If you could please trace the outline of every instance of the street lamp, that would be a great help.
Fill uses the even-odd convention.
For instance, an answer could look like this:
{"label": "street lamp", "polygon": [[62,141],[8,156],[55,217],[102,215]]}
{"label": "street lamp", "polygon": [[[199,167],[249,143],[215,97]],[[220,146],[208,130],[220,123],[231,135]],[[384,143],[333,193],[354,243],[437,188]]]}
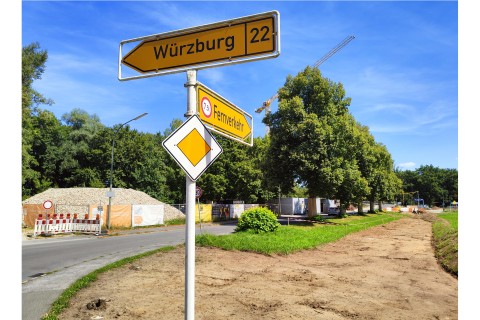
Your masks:
{"label": "street lamp", "polygon": [[116,135],[122,127],[132,121],[138,120],[148,114],[149,113],[144,113],[120,125],[115,131],[112,140],[111,160],[110,175],[109,191],[108,195],[109,199],[109,203],[107,213],[107,222],[106,227],[108,231],[110,228],[110,221],[111,207],[111,203],[113,195],[112,189],[113,173],[114,150],[115,139]]}

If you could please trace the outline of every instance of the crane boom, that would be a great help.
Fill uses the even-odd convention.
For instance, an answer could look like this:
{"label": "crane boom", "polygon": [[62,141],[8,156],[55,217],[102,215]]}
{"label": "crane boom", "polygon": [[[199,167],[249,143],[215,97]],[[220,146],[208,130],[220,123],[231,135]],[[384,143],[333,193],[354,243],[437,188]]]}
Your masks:
{"label": "crane boom", "polygon": [[351,35],[347,37],[340,43],[321,58],[312,66],[317,67],[320,65],[328,59],[345,46],[356,37],[352,35]]}

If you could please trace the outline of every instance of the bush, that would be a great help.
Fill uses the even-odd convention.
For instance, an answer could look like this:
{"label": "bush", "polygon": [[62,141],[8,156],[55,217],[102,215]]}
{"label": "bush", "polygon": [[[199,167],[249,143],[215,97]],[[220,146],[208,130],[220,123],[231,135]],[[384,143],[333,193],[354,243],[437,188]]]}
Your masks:
{"label": "bush", "polygon": [[312,221],[323,222],[325,221],[325,218],[323,216],[319,215],[314,215],[316,216],[308,217],[307,219]]}
{"label": "bush", "polygon": [[269,209],[260,207],[256,207],[247,210],[242,213],[238,221],[238,224],[235,231],[242,231],[251,230],[255,233],[259,233],[272,232],[276,230],[280,224],[277,219],[276,215]]}

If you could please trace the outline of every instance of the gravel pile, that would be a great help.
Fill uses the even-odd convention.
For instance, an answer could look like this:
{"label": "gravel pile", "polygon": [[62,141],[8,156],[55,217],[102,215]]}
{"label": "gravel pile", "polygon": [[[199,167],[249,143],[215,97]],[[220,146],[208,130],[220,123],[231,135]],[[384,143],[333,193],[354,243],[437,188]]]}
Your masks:
{"label": "gravel pile", "polygon": [[[83,213],[86,207],[87,214],[89,205],[108,205],[109,198],[107,196],[108,188],[82,188],[51,188],[34,196],[22,201],[22,204],[43,204],[44,201],[51,200],[61,211],[68,212],[74,212]],[[112,199],[112,205],[155,205],[164,204],[165,211],[164,220],[167,221],[178,218],[184,218],[185,216],[181,211],[150,196],[143,192],[131,189],[113,188],[114,196]]]}

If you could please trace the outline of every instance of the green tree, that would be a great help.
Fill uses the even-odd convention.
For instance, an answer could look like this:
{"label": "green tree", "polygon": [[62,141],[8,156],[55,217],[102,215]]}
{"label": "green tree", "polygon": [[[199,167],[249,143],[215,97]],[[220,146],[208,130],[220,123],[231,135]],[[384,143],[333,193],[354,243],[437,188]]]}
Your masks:
{"label": "green tree", "polygon": [[33,139],[32,146],[32,153],[36,160],[35,170],[40,173],[41,188],[37,190],[38,193],[49,187],[58,187],[62,185],[62,180],[58,169],[65,158],[62,146],[66,143],[68,134],[67,127],[63,126],[51,111],[37,109],[34,116],[32,116]]}
{"label": "green tree", "polygon": [[[262,168],[260,167],[267,145],[263,142],[262,138],[255,138],[258,143],[251,147],[213,133],[217,142],[223,147],[223,152],[207,170],[201,176],[197,181],[197,186],[201,187],[203,191],[201,201],[208,202],[212,201],[219,202],[229,200],[242,200],[248,203],[264,202],[267,198],[272,198],[272,194],[267,191],[264,182]],[[168,183],[169,187],[178,186],[178,190],[185,190],[185,181],[184,174],[179,174],[179,166],[171,160],[167,162],[168,169],[173,173]],[[170,133],[174,130],[169,130],[165,133]],[[177,180],[181,176],[181,181]]]}
{"label": "green tree", "polygon": [[407,170],[403,171],[396,168],[395,173],[402,182],[402,189],[399,193],[398,196],[404,206],[410,203],[413,203],[413,197],[406,192],[412,192],[417,190],[417,185],[418,185],[417,181],[418,177],[415,171]]}
{"label": "green tree", "polygon": [[22,120],[27,121],[33,110],[36,106],[43,104],[52,105],[53,101],[45,97],[40,93],[33,89],[33,81],[41,79],[41,78],[45,70],[45,64],[48,58],[48,54],[46,50],[40,50],[40,46],[38,42],[35,42],[22,48]]}
{"label": "green tree", "polygon": [[370,188],[370,193],[366,195],[361,195],[358,200],[358,212],[363,214],[363,202],[367,197],[371,202],[371,208],[373,208],[373,202],[377,195],[377,188],[375,187],[376,177],[380,177],[375,174],[378,168],[376,148],[377,146],[373,137],[370,133],[368,127],[362,125],[357,122],[357,145],[356,149],[357,151],[356,156],[360,171],[367,181]]}
{"label": "green tree", "polygon": [[256,203],[262,195],[262,172],[256,165],[257,161],[254,153],[250,147],[229,139],[216,135],[216,140],[223,147],[223,152],[201,177],[198,181],[198,185],[204,190],[203,198],[209,200],[217,201],[228,200],[242,200],[248,203]]}
{"label": "green tree", "polygon": [[402,198],[404,201],[404,205],[411,203],[413,203],[413,199],[418,197],[417,190],[421,199],[424,199],[424,203],[431,206],[436,205],[440,206],[444,204],[448,205],[453,200],[458,201],[458,171],[455,169],[443,169],[429,165],[423,165],[415,170],[404,170],[406,171],[396,170],[395,172],[397,176],[403,183]]}
{"label": "green tree", "polygon": [[393,200],[395,199],[395,195],[401,190],[401,180],[396,175],[393,169],[393,161],[390,154],[387,149],[386,146],[380,143],[375,143],[372,148],[373,152],[373,158],[370,158],[370,165],[371,169],[367,177],[368,182],[369,180],[370,192],[367,198],[370,203],[370,212],[374,212],[374,204],[377,199],[378,201],[380,210],[382,210],[382,201]]}
{"label": "green tree", "polygon": [[308,67],[294,77],[288,76],[284,87],[279,90],[279,107],[277,112],[272,113],[264,119],[264,123],[270,126],[270,135],[271,143],[268,151],[269,155],[267,159],[268,177],[272,184],[280,186],[283,193],[291,192],[296,185],[302,185],[308,188],[310,197],[318,196],[332,199],[337,198],[341,200],[343,214],[350,202],[357,202],[370,191],[368,182],[362,174],[357,158],[359,133],[356,122],[348,111],[348,107],[351,99],[345,96],[345,91],[341,83],[335,83],[323,77],[318,69]]}
{"label": "green tree", "polygon": [[258,177],[257,177],[260,181],[260,185],[258,197],[258,203],[268,203],[272,199],[278,197],[278,187],[270,183],[271,179],[268,179],[267,175],[269,171],[267,167],[267,159],[271,155],[268,153],[270,141],[270,136],[266,135],[265,137],[258,137],[254,138],[253,146],[247,150],[247,155],[251,158],[253,167],[257,168]]}
{"label": "green tree", "polygon": [[122,128],[118,133],[115,147],[114,168],[114,186],[141,190],[151,196],[164,202],[169,201],[168,192],[166,184],[167,176],[165,161],[166,154],[161,145],[161,140],[158,135],[154,135],[149,133],[140,133],[135,130],[131,130],[128,126]]}
{"label": "green tree", "polygon": [[46,98],[37,91],[33,89],[33,82],[40,79],[45,70],[45,65],[48,55],[46,50],[40,50],[40,44],[35,42],[22,48],[22,199],[37,193],[48,185],[48,181],[45,181],[38,169],[39,164],[33,153],[32,147],[35,137],[34,130],[32,121],[33,113],[40,104],[53,104],[52,100]]}
{"label": "green tree", "polygon": [[[264,123],[270,127],[270,143],[268,147],[268,157],[265,157],[265,163],[264,167],[270,188],[273,189],[276,187],[281,189],[283,193],[287,193],[292,192],[295,186],[300,180],[299,169],[301,164],[308,155],[302,152],[302,148],[307,146],[303,143],[307,139],[309,132],[297,130],[300,126],[307,127],[299,122],[307,116],[299,97],[288,103],[280,103],[278,111],[269,115],[264,118]],[[316,130],[315,126],[310,126],[310,132]]]}
{"label": "green tree", "polygon": [[107,164],[106,160],[107,150],[105,150],[105,145],[104,140],[100,138],[105,132],[105,127],[100,121],[97,115],[89,115],[86,111],[76,108],[69,113],[63,114],[62,119],[68,128],[68,135],[67,140],[62,146],[63,159],[59,167],[60,174],[63,180],[63,187],[104,187],[105,185],[102,175],[101,168],[105,169]]}
{"label": "green tree", "polygon": [[442,186],[443,175],[442,169],[429,165],[425,166],[421,166],[416,170],[418,177],[417,184],[418,182],[417,189],[419,192],[420,198],[424,199],[425,204],[433,205],[437,199],[441,198],[442,192],[443,191]]}
{"label": "green tree", "polygon": [[444,204],[444,201],[449,199],[458,201],[458,170],[454,169],[443,169],[443,178],[441,184],[442,190],[442,194],[437,196],[435,203],[436,205],[440,205],[440,203]]}

